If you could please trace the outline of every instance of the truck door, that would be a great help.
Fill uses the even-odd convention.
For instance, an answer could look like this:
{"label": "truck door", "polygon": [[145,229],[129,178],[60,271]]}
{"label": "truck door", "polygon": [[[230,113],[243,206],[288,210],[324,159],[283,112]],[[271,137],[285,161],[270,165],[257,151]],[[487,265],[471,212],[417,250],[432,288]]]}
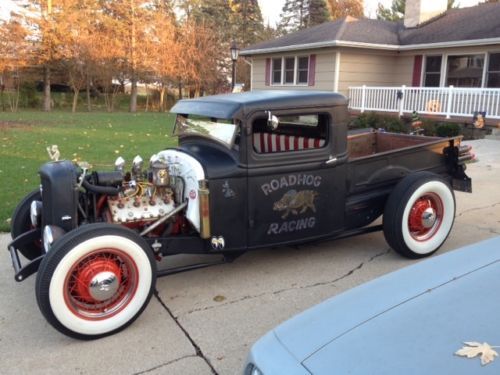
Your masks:
{"label": "truck door", "polygon": [[337,155],[333,138],[332,114],[327,111],[295,111],[282,112],[276,111],[255,113],[247,123],[248,181],[248,211],[249,215],[248,246],[253,247],[302,242],[328,236],[342,228],[344,223],[345,197],[345,160]]}

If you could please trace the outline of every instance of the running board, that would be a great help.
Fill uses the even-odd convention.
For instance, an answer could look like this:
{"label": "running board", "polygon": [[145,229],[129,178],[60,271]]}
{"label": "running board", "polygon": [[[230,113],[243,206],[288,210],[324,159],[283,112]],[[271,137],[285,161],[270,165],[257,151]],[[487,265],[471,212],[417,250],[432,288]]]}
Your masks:
{"label": "running board", "polygon": [[157,277],[162,277],[194,270],[205,268],[209,267],[223,264],[230,263],[236,259],[240,254],[237,256],[223,256],[224,259],[213,262],[209,262],[197,263],[189,265],[169,268],[160,270],[156,272]]}

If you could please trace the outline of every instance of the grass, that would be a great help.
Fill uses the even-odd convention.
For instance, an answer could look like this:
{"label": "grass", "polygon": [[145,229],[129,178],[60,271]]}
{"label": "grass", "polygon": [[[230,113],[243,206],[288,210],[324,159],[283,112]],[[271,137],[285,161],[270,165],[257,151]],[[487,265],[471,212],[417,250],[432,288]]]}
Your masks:
{"label": "grass", "polygon": [[25,195],[39,186],[38,168],[50,159],[46,149],[49,145],[58,144],[62,159],[86,161],[93,165],[93,170],[112,169],[116,158],[121,155],[126,161],[129,168],[134,155],[140,154],[147,163],[152,154],[177,144],[177,139],[172,134],[174,115],[162,113],[80,113],[25,111],[17,113],[0,113],[0,203],[0,231],[10,231],[10,218],[17,204]]}

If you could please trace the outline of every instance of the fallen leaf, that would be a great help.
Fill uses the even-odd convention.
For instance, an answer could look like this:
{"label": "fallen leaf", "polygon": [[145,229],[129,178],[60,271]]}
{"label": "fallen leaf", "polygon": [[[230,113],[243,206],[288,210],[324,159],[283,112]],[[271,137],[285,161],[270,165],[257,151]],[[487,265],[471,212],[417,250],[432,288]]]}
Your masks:
{"label": "fallen leaf", "polygon": [[476,342],[464,342],[465,346],[464,346],[455,353],[455,355],[461,356],[469,358],[473,358],[480,355],[481,363],[483,366],[493,361],[498,354],[489,344],[485,342],[481,344],[482,343]]}
{"label": "fallen leaf", "polygon": [[216,296],[212,299],[216,302],[221,302],[225,300],[227,298],[221,295],[218,295]]}

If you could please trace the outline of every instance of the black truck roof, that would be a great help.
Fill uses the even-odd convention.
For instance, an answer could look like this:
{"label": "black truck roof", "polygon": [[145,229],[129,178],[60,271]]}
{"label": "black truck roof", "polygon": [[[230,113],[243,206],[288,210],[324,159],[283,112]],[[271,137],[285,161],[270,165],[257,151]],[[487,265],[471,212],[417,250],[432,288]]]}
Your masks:
{"label": "black truck roof", "polygon": [[210,117],[228,119],[247,114],[256,110],[279,109],[285,109],[305,107],[320,107],[340,105],[347,105],[347,99],[342,95],[337,93],[324,91],[272,90],[256,90],[250,92],[209,96],[192,99],[186,99],[178,101],[171,110],[171,113],[200,115]]}

